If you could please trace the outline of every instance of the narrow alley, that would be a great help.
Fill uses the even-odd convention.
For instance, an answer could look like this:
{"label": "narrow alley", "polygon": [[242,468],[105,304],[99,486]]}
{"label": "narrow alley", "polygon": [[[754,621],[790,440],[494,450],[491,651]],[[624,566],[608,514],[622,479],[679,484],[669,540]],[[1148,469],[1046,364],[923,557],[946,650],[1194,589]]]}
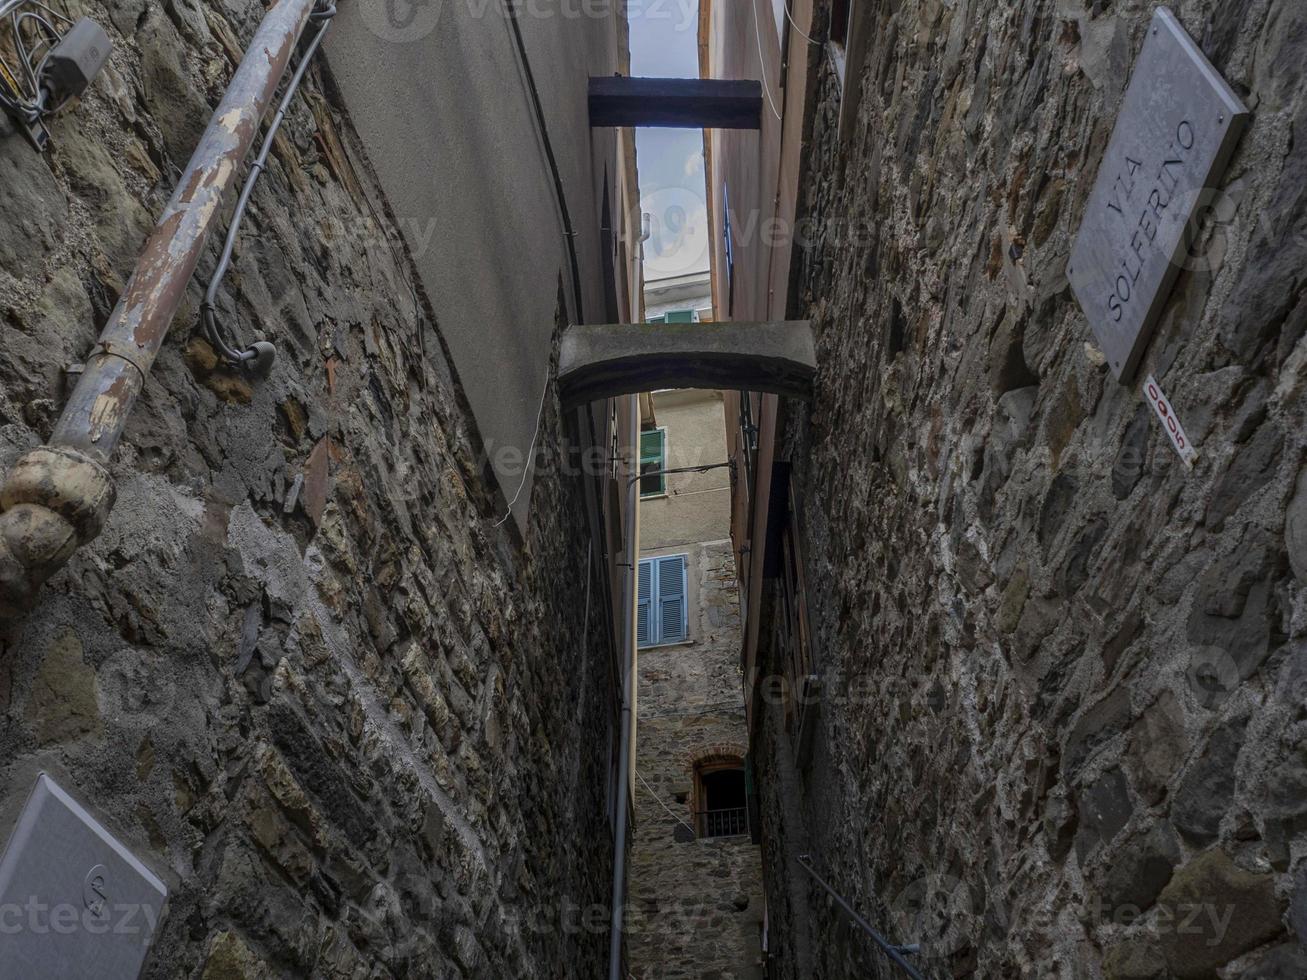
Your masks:
{"label": "narrow alley", "polygon": [[1307,975],[1307,3],[1249,0],[0,0],[0,980],[1303,980]]}

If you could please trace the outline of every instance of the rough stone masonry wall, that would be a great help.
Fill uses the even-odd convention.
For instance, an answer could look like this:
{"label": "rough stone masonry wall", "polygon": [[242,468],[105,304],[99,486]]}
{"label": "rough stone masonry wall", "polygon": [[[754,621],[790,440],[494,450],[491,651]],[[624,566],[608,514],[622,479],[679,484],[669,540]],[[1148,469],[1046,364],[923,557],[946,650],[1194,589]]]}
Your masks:
{"label": "rough stone masonry wall", "polygon": [[[245,340],[268,335],[280,350],[272,379],[255,385],[221,370],[196,331],[199,295],[219,243],[213,241],[112,464],[120,498],[104,533],[47,586],[36,612],[0,633],[0,811],[12,818],[41,768],[86,800],[171,886],[170,904],[146,977],[549,977],[598,974],[606,955],[606,929],[582,930],[576,908],[606,904],[611,855],[603,792],[611,679],[596,598],[584,623],[585,524],[579,486],[558,476],[559,418],[546,412],[530,525],[521,544],[493,524],[504,504],[489,495],[476,439],[440,340],[348,121],[338,112],[318,66],[301,89],[252,204],[222,306]],[[85,358],[263,10],[258,3],[123,2],[80,6],[111,30],[117,48],[105,73],[76,111],[54,122],[54,147],[42,158],[6,130],[0,152],[0,469],[47,436],[64,397],[63,367]]]}
{"label": "rough stone masonry wall", "polygon": [[[790,422],[786,448],[801,488],[816,655],[829,695],[813,760],[797,784],[781,750],[760,760],[773,850],[812,848],[836,887],[897,941],[924,943],[931,977],[1307,977],[1307,545],[1307,341],[1307,84],[1307,7],[1298,0],[1175,0],[1171,8],[1255,114],[1225,180],[1225,202],[1170,300],[1139,376],[1157,375],[1202,455],[1188,473],[1133,385],[1114,382],[1065,281],[1066,259],[1154,3],[1065,0],[876,0],[857,123],[845,146],[836,139],[838,85],[827,66],[820,79],[801,210],[826,222],[797,269],[797,314],[813,318],[821,367],[811,413]],[[797,976],[803,949],[820,977],[897,976],[828,903],[812,900],[810,916],[792,912],[777,928],[793,953],[782,976]],[[773,913],[794,898],[794,878],[768,882]],[[771,724],[762,745],[785,738]]]}
{"label": "rough stone masonry wall", "polygon": [[709,977],[742,979],[759,977],[759,937],[762,918],[762,886],[758,847],[747,837],[693,839],[692,788],[696,762],[723,755],[744,755],[745,727],[739,667],[740,624],[738,587],[730,540],[690,546],[690,561],[696,565],[700,584],[691,643],[643,650],[639,654],[639,717],[637,750],[636,831],[630,863],[629,964],[638,980],[671,980]]}

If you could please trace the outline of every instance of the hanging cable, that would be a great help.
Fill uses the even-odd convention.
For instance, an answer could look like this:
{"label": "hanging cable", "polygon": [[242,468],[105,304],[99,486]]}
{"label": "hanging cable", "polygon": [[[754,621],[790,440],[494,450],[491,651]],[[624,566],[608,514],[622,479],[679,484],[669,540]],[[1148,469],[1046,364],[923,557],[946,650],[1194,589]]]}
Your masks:
{"label": "hanging cable", "polygon": [[755,35],[759,57],[759,66],[761,75],[762,85],[772,112],[778,120],[783,121],[783,117],[777,108],[771,93],[766,71],[765,62],[761,43],[760,20],[757,7],[757,0],[752,0],[752,7]]}
{"label": "hanging cable", "polygon": [[795,20],[791,12],[789,0],[785,0],[783,8],[786,16],[795,31],[811,44],[819,44],[819,42],[801,29]]}
{"label": "hanging cable", "polygon": [[253,162],[235,207],[219,262],[209,283],[201,307],[203,332],[210,343],[222,358],[259,376],[266,376],[271,369],[275,356],[275,348],[267,341],[258,341],[243,350],[236,350],[227,342],[225,333],[217,318],[217,294],[230,263],[244,214],[259,177],[264,170],[276,136],[312,59],[336,13],[336,6],[325,2],[309,15],[309,22],[320,25],[304,52],[267,131],[259,153]]}
{"label": "hanging cable", "polygon": [[704,838],[701,838],[694,828],[669,808],[645,779],[640,771],[636,768],[635,772],[638,778],[648,792],[670,816],[683,826],[694,835],[694,840],[699,844],[705,843]]}
{"label": "hanging cable", "polygon": [[556,202],[559,209],[569,261],[576,317],[575,323],[585,323],[580,268],[575,244],[576,234],[572,222],[561,171],[554,152],[541,99],[527,52],[518,17],[518,3],[513,0],[508,0],[505,6],[540,136],[553,182]]}
{"label": "hanging cable", "polygon": [[535,447],[538,437],[543,416],[543,412],[549,389],[552,370],[552,365],[547,369],[545,381],[540,400],[534,429],[527,455],[523,465],[523,471],[521,480],[513,497],[508,503],[506,513],[493,525],[496,529],[506,523],[512,515],[513,509],[523,490],[529,473],[533,464]]}
{"label": "hanging cable", "polygon": [[[8,0],[0,5],[0,19],[7,18],[11,28],[13,49],[16,63],[12,65],[0,60],[0,104],[10,115],[31,123],[61,107],[66,98],[57,106],[47,107],[49,93],[40,81],[50,52],[74,23],[71,19],[37,0]],[[30,23],[35,29],[26,32],[23,26]],[[49,19],[33,9],[49,15]]]}
{"label": "hanging cable", "polygon": [[40,0],[0,0],[0,24],[8,24],[11,36],[6,44],[0,45],[0,109],[11,118],[38,152],[44,152],[50,137],[44,121],[82,94],[112,53],[112,43],[102,27],[86,16],[75,21]]}
{"label": "hanging cable", "polygon": [[[556,206],[558,207],[568,259],[576,323],[585,323],[584,307],[579,262],[575,244],[576,234],[573,226],[561,172],[552,144],[540,96],[528,55],[518,18],[518,4],[510,0],[505,5],[508,20],[529,96],[538,131],[552,179]],[[507,522],[524,489],[531,468],[550,383],[552,366],[547,368],[535,425],[521,481],[507,507],[507,512],[493,525],[496,529]]]}

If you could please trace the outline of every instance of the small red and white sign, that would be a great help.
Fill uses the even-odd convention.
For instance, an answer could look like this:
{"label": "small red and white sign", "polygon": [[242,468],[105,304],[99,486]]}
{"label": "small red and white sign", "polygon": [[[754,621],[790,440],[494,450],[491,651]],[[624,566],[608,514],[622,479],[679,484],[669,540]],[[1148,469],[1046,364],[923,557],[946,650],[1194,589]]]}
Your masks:
{"label": "small red and white sign", "polygon": [[1143,393],[1147,402],[1151,405],[1176,450],[1187,467],[1192,468],[1198,456],[1197,450],[1187,437],[1169,400],[1154,377],[1150,375],[1143,384]]}

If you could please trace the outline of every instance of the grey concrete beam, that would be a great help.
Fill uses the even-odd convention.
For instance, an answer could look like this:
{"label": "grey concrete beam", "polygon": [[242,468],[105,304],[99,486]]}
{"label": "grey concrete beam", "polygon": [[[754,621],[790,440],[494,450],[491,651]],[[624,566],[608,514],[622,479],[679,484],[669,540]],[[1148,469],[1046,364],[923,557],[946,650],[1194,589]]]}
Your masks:
{"label": "grey concrete beam", "polygon": [[718,322],[683,324],[641,324],[573,325],[565,331],[561,340],[559,390],[565,408],[608,397],[667,388],[741,389],[807,399],[816,369],[815,345],[809,321],[779,321],[754,323]]}
{"label": "grey concrete beam", "polygon": [[620,76],[591,77],[589,85],[589,110],[591,127],[659,127],[737,129],[756,130],[760,128],[763,98],[761,82],[754,80],[732,80],[685,78],[655,78]]}

